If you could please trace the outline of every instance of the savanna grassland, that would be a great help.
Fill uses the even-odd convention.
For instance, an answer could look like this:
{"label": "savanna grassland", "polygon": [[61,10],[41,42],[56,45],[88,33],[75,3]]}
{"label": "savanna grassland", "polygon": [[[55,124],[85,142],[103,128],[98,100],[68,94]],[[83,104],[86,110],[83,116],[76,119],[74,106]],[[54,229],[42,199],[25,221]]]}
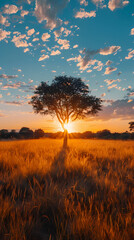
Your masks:
{"label": "savanna grassland", "polygon": [[134,196],[133,192],[134,160],[134,141],[90,140],[69,140],[69,148],[66,150],[62,149],[62,140],[44,139],[40,140],[15,141],[9,142],[0,142],[0,240],[83,240],[133,240],[133,230],[134,226],[133,217],[133,208]]}

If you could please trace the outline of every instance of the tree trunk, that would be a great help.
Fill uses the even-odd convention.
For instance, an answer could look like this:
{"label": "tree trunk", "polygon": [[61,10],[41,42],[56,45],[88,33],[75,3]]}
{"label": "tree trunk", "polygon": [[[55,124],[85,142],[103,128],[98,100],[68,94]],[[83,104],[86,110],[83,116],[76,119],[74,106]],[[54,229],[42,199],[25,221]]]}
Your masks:
{"label": "tree trunk", "polygon": [[64,133],[63,147],[66,148],[67,147],[68,137],[68,132],[65,128]]}

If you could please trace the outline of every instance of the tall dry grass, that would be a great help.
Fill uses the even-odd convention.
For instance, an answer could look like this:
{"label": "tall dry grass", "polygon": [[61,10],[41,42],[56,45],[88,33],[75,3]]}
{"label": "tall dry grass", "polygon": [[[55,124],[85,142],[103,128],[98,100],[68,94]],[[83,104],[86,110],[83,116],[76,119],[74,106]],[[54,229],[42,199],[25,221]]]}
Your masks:
{"label": "tall dry grass", "polygon": [[52,140],[47,139],[43,140],[35,140],[7,142],[0,142],[0,239],[3,240],[63,240],[81,240],[85,239],[90,240],[133,240],[133,230],[134,226],[133,217],[133,207],[134,197],[133,193],[134,159],[134,142],[130,141],[80,140],[69,140],[69,147],[66,151],[62,149],[62,140]]}

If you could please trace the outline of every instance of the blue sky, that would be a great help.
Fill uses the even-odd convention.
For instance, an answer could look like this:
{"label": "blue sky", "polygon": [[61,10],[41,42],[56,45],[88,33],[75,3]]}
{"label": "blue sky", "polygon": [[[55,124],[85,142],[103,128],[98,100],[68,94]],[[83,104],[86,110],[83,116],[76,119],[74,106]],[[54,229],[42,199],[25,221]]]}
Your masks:
{"label": "blue sky", "polygon": [[95,117],[88,118],[85,122],[81,121],[77,122],[74,127],[75,131],[91,130],[96,131],[104,128],[108,128],[112,131],[123,131],[128,130],[128,122],[134,120],[134,40],[134,1],[112,0],[56,0],[29,0],[21,1],[5,0],[0,2],[0,128],[14,129],[18,129],[23,126],[27,126],[34,129],[40,127],[47,131],[57,131],[56,119],[53,119],[49,116],[45,118],[35,115],[32,108],[28,103],[36,86],[42,81],[47,81],[51,83],[55,76],[62,75],[81,77],[89,87],[92,95],[103,98],[103,111]]}

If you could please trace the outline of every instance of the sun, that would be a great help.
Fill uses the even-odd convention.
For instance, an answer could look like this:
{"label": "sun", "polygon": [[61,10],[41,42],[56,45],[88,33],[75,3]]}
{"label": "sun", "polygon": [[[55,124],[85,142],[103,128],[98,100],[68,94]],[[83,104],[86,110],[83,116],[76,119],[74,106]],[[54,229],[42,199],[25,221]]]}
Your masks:
{"label": "sun", "polygon": [[70,123],[66,124],[64,124],[64,128],[69,132],[67,133],[71,133],[72,131],[72,127]]}

